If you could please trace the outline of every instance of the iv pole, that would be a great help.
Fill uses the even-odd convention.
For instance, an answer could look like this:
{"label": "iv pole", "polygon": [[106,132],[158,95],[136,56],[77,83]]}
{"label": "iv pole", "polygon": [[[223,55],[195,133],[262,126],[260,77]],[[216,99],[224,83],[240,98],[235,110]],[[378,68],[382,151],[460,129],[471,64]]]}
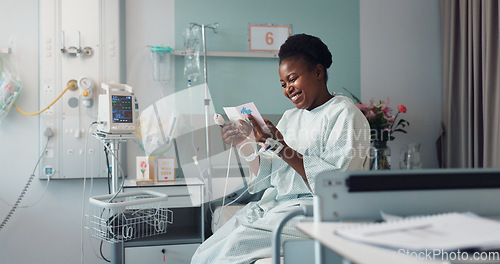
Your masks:
{"label": "iv pole", "polygon": [[212,29],[214,33],[217,33],[218,28],[219,24],[215,23],[209,25],[193,23],[190,23],[190,27],[196,26],[201,27],[202,33],[202,39],[204,62],[204,68],[205,94],[205,98],[204,102],[205,110],[205,115],[206,137],[206,147],[208,163],[208,170],[207,183],[209,191],[208,193],[211,194],[212,192],[212,179],[211,175],[212,173],[212,169],[210,141],[210,134],[209,130],[210,122],[209,112],[210,100],[208,87],[207,68],[207,60],[206,37],[206,28]]}

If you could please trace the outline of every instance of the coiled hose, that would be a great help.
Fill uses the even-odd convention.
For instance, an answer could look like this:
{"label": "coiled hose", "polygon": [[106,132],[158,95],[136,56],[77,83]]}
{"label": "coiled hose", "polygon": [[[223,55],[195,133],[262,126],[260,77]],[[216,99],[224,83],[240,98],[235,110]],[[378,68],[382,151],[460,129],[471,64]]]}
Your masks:
{"label": "coiled hose", "polygon": [[49,135],[44,149],[36,164],[34,169],[31,175],[22,191],[15,204],[14,204],[9,212],[3,221],[0,225],[0,231],[2,230],[14,213],[19,206],[30,185],[33,180],[35,176],[35,172],[43,156],[44,156],[48,146],[48,144],[52,135]]}

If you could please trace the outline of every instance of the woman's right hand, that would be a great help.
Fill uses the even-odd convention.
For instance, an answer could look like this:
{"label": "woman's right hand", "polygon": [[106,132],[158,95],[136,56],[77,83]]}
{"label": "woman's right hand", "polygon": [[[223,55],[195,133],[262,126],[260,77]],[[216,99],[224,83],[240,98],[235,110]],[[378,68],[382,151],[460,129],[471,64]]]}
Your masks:
{"label": "woman's right hand", "polygon": [[235,123],[225,124],[222,127],[222,139],[226,144],[234,146],[238,146],[247,141],[255,141],[253,138],[253,129],[252,125],[241,119],[237,121],[241,124],[237,126]]}

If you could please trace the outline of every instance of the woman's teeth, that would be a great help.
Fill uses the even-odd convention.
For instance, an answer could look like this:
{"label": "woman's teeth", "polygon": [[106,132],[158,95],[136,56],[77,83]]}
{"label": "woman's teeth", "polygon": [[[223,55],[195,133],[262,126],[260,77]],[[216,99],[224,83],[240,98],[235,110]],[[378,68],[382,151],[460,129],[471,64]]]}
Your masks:
{"label": "woman's teeth", "polygon": [[293,100],[297,99],[300,94],[297,94],[292,97],[290,98]]}

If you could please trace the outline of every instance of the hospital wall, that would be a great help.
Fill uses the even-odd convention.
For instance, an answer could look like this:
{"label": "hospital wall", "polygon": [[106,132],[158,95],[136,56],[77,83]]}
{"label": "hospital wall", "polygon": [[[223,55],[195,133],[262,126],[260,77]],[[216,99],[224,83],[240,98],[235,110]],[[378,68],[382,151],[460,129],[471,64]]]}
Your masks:
{"label": "hospital wall", "polygon": [[[359,43],[351,43],[359,50],[352,63],[346,65],[352,69],[344,73],[343,64],[335,65],[331,86],[335,91],[344,86],[354,91],[366,101],[373,97],[383,99],[390,97],[392,105],[405,104],[409,108],[406,117],[411,123],[408,135],[398,135],[396,142],[390,142],[396,157],[399,152],[399,146],[406,142],[418,141],[423,143],[424,167],[436,167],[434,143],[439,132],[440,114],[440,71],[439,0],[359,0],[359,8],[358,33]],[[81,255],[81,238],[82,180],[51,181],[44,196],[35,206],[18,209],[5,227],[0,232],[0,262],[5,264],[24,263],[79,263]],[[16,103],[30,111],[38,108],[39,71],[38,58],[38,0],[11,1],[0,0],[1,9],[6,11],[0,17],[0,47],[8,46],[10,37],[14,40],[14,50],[24,87]],[[13,205],[32,172],[38,158],[38,118],[24,116],[12,110],[0,126],[0,197]],[[128,21],[135,21],[127,30],[127,81],[134,83],[147,83],[151,88],[150,92],[145,92],[141,97],[153,96],[160,88],[146,80],[139,73],[146,70],[147,62],[141,49],[146,43],[174,45],[178,47],[182,32],[177,32],[187,25],[176,25],[170,30],[175,31],[175,41],[169,37],[171,33],[157,33],[158,27],[153,27],[154,22],[163,23],[178,23],[179,14],[170,17],[173,1],[149,0],[141,1],[129,0],[126,2]],[[238,75],[230,78],[230,87],[249,87],[244,96],[232,95],[225,99],[224,104],[246,102],[262,95],[250,93],[252,79],[264,79],[263,85],[270,90],[274,87],[272,99],[281,100],[276,107],[263,105],[263,113],[278,116],[281,111],[290,107],[282,97],[277,78],[276,61],[271,61],[264,72],[259,72],[256,78],[252,67],[244,67]],[[286,23],[282,16],[277,14],[283,12],[298,19],[293,21],[294,32],[306,31],[330,39],[336,39],[328,34],[328,25],[317,25],[317,29],[311,29],[319,19],[315,13],[304,13],[292,5],[289,9],[275,5],[269,14],[243,23]],[[210,34],[211,42],[224,37],[224,27],[240,16],[221,14],[219,21],[206,15],[196,22],[205,23],[220,22],[221,28],[220,35]],[[41,196],[47,183],[35,178],[23,200],[23,204],[32,204]],[[95,242],[93,250],[86,237],[84,248],[84,263],[106,263],[97,258],[94,250],[98,252],[98,246]],[[93,193],[107,193],[104,181],[95,181]],[[11,207],[0,200],[0,220],[4,219]],[[148,16],[154,10],[163,10],[164,17],[156,13],[154,17]],[[208,65],[213,69],[210,76],[217,74],[217,66]],[[223,66],[229,63],[223,59],[214,62]],[[350,76],[341,83],[335,84],[344,75]],[[310,26],[302,26],[301,21],[312,21]],[[146,105],[153,100],[148,98],[143,100]],[[265,19],[276,15],[281,19]],[[243,44],[239,43],[237,47],[243,50]],[[180,6],[178,1],[175,8],[176,12]],[[236,62],[230,68],[239,66]],[[138,12],[130,12],[132,7]],[[220,1],[212,3],[224,4]],[[189,21],[186,17],[183,23]]]}
{"label": "hospital wall", "polygon": [[370,99],[385,100],[390,97],[390,106],[394,109],[401,104],[407,106],[407,113],[400,116],[410,122],[410,126],[406,129],[408,134],[395,133],[396,140],[392,141],[388,144],[392,151],[392,168],[399,168],[399,160],[400,150],[403,145],[412,142],[421,142],[422,163],[425,168],[438,168],[436,141],[440,133],[441,119],[441,49],[439,1],[429,0],[416,1],[412,0],[360,0],[361,88],[362,99],[366,104]]}
{"label": "hospital wall", "polygon": [[[248,30],[249,24],[291,25],[292,34],[306,33],[317,36],[322,39],[329,48],[333,57],[333,63],[329,71],[329,80],[328,85],[330,92],[343,92],[342,87],[348,88],[358,95],[360,90],[359,1],[347,1],[343,0],[325,1],[278,0],[274,1],[261,0],[247,1],[237,1],[217,0],[213,1],[185,0],[176,2],[176,47],[183,47],[183,41],[181,37],[189,23],[208,24],[219,22],[219,28],[217,34],[207,28],[206,33],[206,42],[208,51],[244,52],[249,50],[249,35]],[[293,104],[284,96],[279,80],[278,71],[278,59],[223,57],[208,57],[208,83],[214,102],[215,110],[221,112],[224,106],[234,106],[253,101],[262,114],[281,115],[285,110],[293,108]],[[176,66],[177,90],[187,86],[181,82],[183,71],[182,58],[178,58]],[[220,6],[225,6],[222,12]]]}

